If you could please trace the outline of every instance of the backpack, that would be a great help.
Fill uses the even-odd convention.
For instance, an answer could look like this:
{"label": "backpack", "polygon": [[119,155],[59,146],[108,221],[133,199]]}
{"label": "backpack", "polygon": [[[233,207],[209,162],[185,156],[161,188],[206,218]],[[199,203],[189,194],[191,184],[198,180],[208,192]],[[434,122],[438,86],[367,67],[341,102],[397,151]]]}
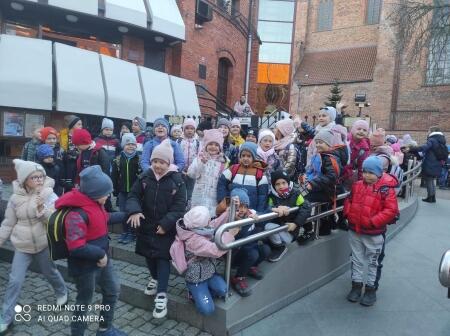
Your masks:
{"label": "backpack", "polygon": [[66,259],[69,257],[69,253],[66,242],[66,232],[64,223],[67,215],[72,211],[78,212],[84,221],[88,224],[88,217],[86,213],[80,208],[63,207],[63,208],[58,209],[52,214],[48,220],[46,228],[47,234],[47,238],[50,255],[52,260]]}
{"label": "backpack", "polygon": [[403,180],[404,172],[402,168],[397,164],[393,163],[389,155],[385,154],[378,154],[375,156],[383,157],[389,160],[389,164],[386,173],[387,173],[393,176],[397,179],[398,183],[396,188],[395,189],[397,194],[400,191]]}
{"label": "backpack", "polygon": [[445,144],[438,142],[437,145],[433,146],[432,149],[438,161],[447,161],[448,157],[448,149],[446,145],[447,144]]}
{"label": "backpack", "polygon": [[[240,164],[235,164],[229,167],[229,168],[231,172],[231,178],[230,183],[232,183],[235,177],[236,176],[240,166]],[[264,176],[264,172],[262,169],[258,169],[257,167],[255,178],[256,178],[256,185],[258,186],[260,181],[263,177]]]}
{"label": "backpack", "polygon": [[173,266],[180,275],[183,275],[184,273],[187,269],[188,263],[186,259],[184,242],[183,241],[179,239],[178,234],[177,236],[176,234],[175,239],[170,248],[169,252],[172,260],[171,261]]}

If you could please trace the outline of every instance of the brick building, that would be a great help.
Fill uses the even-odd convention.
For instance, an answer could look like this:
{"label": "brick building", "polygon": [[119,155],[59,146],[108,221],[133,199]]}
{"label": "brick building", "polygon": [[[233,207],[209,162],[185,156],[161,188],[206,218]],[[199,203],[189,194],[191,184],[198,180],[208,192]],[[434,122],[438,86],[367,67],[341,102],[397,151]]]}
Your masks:
{"label": "brick building", "polygon": [[[335,79],[340,83],[343,90],[343,101],[348,106],[344,112],[355,117],[359,110],[354,101],[356,94],[365,94],[367,101],[371,106],[362,108],[362,115],[369,115],[378,126],[400,134],[408,132],[423,139],[425,130],[432,125],[439,125],[446,130],[450,130],[450,75],[438,83],[431,84],[427,77],[430,57],[424,57],[420,66],[410,66],[406,64],[404,55],[398,55],[393,43],[394,37],[388,18],[393,6],[382,0],[298,0],[297,5],[294,44],[293,84],[291,88],[290,112],[294,114],[298,113],[303,116],[313,116],[329,95],[331,85]],[[443,67],[446,72],[450,66],[450,55],[448,55]]]}

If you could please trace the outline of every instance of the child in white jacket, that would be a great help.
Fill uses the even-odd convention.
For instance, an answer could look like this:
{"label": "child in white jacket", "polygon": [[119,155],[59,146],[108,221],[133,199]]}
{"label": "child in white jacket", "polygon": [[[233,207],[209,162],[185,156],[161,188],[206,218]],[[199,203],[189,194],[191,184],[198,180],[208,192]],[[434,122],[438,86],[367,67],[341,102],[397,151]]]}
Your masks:
{"label": "child in white jacket", "polygon": [[216,215],[217,197],[217,186],[219,178],[224,170],[228,167],[228,160],[225,156],[222,149],[223,143],[223,137],[222,132],[216,129],[205,130],[200,153],[189,168],[187,173],[189,177],[195,179],[195,184],[191,201],[191,207],[202,205],[207,207],[212,218]]}

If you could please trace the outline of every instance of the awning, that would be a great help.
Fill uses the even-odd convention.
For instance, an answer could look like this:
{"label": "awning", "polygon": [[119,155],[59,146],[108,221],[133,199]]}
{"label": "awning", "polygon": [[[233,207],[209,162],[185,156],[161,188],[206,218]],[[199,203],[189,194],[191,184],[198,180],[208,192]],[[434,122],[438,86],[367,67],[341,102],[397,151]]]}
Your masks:
{"label": "awning", "polygon": [[330,84],[337,80],[340,83],[363,82],[372,80],[376,62],[377,46],[370,46],[366,47],[362,47],[329,51],[315,52],[305,53],[304,57],[300,65],[299,70],[295,78],[302,86],[326,84]]}
{"label": "awning", "polygon": [[99,55],[98,53],[58,43],[54,43],[54,55],[57,87],[56,98],[56,110],[75,113],[101,115],[105,115],[105,92],[104,90]]}
{"label": "awning", "polygon": [[52,46],[50,41],[7,35],[0,35],[0,105],[6,106],[37,109],[52,110]]}
{"label": "awning", "polygon": [[138,68],[140,73],[144,103],[144,115],[147,121],[152,122],[157,118],[166,115],[173,115],[175,111],[175,107],[169,78],[168,74],[140,66]]}
{"label": "awning", "polygon": [[171,84],[175,105],[176,115],[183,116],[200,116],[200,109],[196,90],[194,82],[181,78],[173,76],[169,76]]}
{"label": "awning", "polygon": [[54,6],[59,7],[70,10],[84,13],[92,15],[98,15],[98,0],[81,0],[83,1],[77,0],[48,0],[48,4]]}
{"label": "awning", "polygon": [[171,36],[173,36],[183,40],[185,40],[185,25],[176,2],[175,0],[144,0],[148,2],[148,6],[151,18],[151,29],[154,31]]}
{"label": "awning", "polygon": [[107,104],[106,107],[106,115],[117,118],[126,119],[131,119],[136,116],[143,116],[143,100],[137,67],[135,64],[111,57],[100,54],[104,80]]}
{"label": "awning", "polygon": [[[145,7],[144,0],[105,0],[105,17],[112,19],[130,23],[134,25],[143,27],[147,29],[147,12]],[[163,0],[163,2],[166,1],[168,0]]]}

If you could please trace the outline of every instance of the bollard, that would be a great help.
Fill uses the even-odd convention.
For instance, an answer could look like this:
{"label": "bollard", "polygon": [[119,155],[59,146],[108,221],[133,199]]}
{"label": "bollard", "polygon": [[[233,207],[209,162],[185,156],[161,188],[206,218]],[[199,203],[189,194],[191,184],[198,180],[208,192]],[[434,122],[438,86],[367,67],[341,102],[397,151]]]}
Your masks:
{"label": "bollard", "polygon": [[[226,264],[224,277],[226,281],[227,294],[226,294],[224,299],[226,301],[229,295],[230,286],[231,270],[232,251],[230,248],[227,253]],[[236,210],[236,205],[233,201],[233,199],[230,199],[229,213],[228,222],[231,222],[235,220]]]}
{"label": "bollard", "polygon": [[[413,181],[413,179],[406,184],[405,197],[405,201],[408,202],[411,196],[411,192]],[[409,161],[408,159],[408,166],[407,164],[408,170],[409,172],[414,165],[414,161],[410,159]],[[409,178],[414,174],[409,174],[408,176],[407,174],[407,179],[411,179]]]}

